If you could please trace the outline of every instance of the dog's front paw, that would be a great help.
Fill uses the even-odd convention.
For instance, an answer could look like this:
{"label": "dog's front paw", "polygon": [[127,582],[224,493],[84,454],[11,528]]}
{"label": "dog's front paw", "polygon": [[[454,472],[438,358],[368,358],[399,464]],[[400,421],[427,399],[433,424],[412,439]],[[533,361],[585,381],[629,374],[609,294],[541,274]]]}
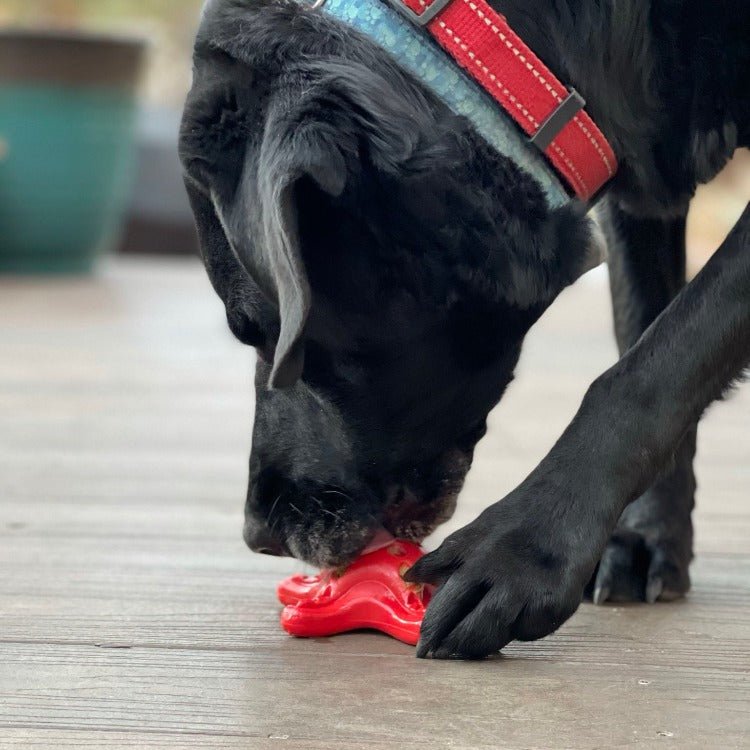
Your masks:
{"label": "dog's front paw", "polygon": [[683,597],[690,588],[689,568],[690,554],[685,552],[683,544],[636,530],[621,527],[615,530],[605,550],[595,573],[585,591],[596,605],[608,602],[642,602],[669,601]]}
{"label": "dog's front paw", "polygon": [[551,633],[573,614],[579,605],[590,570],[585,573],[568,556],[553,548],[556,533],[527,512],[519,515],[518,503],[512,495],[507,500],[490,507],[474,522],[448,537],[438,549],[420,560],[405,574],[408,581],[441,584],[431,601],[422,625],[416,656],[438,658],[481,658],[498,651],[512,640],[533,640]]}

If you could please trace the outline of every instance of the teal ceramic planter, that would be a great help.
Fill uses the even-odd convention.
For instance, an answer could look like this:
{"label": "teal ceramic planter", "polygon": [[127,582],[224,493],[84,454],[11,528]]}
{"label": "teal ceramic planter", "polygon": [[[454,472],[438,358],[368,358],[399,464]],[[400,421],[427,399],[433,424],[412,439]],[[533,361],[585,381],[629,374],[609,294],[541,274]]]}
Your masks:
{"label": "teal ceramic planter", "polygon": [[4,32],[0,34],[0,272],[41,273],[81,272],[89,270],[98,256],[116,243],[130,187],[136,102],[135,92],[145,48],[141,41],[82,35],[63,35],[26,32]]}

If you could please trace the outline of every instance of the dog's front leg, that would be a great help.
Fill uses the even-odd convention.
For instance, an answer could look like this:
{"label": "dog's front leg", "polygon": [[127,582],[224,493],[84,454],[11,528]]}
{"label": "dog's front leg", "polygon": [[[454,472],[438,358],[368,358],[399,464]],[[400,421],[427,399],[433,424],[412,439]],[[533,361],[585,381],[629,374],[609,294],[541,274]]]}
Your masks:
{"label": "dog's front leg", "polygon": [[[693,468],[696,440],[696,428],[688,430],[673,458],[646,492],[626,507],[608,544],[586,591],[598,605],[608,601],[654,601],[658,599],[673,599],[685,594],[690,587],[689,566],[692,556],[693,533],[691,516],[696,485]],[[610,199],[599,213],[606,235],[616,336],[621,355],[626,353],[686,284],[686,226],[685,215],[667,219],[644,218],[632,215]]]}
{"label": "dog's front leg", "polygon": [[625,506],[648,488],[707,406],[750,364],[750,205],[728,238],[694,281],[662,313],[633,348],[618,363],[592,384],[576,416],[559,441],[521,486],[502,501],[489,507],[472,523],[448,537],[438,550],[424,557],[407,573],[408,580],[442,584],[431,603],[422,626],[418,657],[480,657],[496,651],[513,639],[527,640],[541,637],[557,629],[577,608],[585,586]]}

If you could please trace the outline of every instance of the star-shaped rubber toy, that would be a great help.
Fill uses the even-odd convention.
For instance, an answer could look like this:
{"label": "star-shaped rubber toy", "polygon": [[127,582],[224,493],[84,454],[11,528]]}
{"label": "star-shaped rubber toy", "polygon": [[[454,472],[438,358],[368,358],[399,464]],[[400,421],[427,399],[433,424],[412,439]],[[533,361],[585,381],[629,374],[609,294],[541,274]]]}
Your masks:
{"label": "star-shaped rubber toy", "polygon": [[424,553],[418,545],[408,541],[394,540],[387,545],[363,554],[342,572],[328,570],[312,576],[294,575],[282,581],[277,588],[278,599],[284,606],[280,619],[284,631],[299,637],[322,637],[359,629],[371,629],[383,632],[410,645],[417,645],[422,620],[431,594],[430,587],[407,583],[402,576]]}

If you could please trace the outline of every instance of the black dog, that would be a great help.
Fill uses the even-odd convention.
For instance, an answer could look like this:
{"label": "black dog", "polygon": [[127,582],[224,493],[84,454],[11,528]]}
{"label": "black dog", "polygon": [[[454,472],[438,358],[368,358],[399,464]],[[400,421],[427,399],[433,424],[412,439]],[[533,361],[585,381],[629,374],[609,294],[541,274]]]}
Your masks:
{"label": "black dog", "polygon": [[[536,180],[498,153],[372,41],[296,0],[214,0],[207,5],[196,44],[194,84],[186,106],[180,148],[208,274],[226,306],[229,326],[240,340],[257,348],[256,409],[244,538],[254,551],[294,555],[321,566],[341,565],[357,554],[381,525],[400,537],[421,539],[450,516],[488,413],[509,383],[526,333],[560,292],[591,265],[594,233],[582,206],[550,210]],[[670,599],[688,591],[692,540],[693,458],[697,420],[750,362],[750,209],[698,278],[685,288],[685,214],[696,184],[712,179],[737,147],[750,145],[750,15],[744,0],[705,3],[686,0],[496,0],[492,3],[562,80],[576,86],[619,157],[620,169],[602,202],[609,247],[620,362],[592,384],[575,419],[546,458],[519,488],[420,561],[408,574],[412,580],[442,583],[423,625],[418,655],[479,657],[496,651],[513,639],[536,639],[553,631],[576,610],[588,582],[595,601]]]}

